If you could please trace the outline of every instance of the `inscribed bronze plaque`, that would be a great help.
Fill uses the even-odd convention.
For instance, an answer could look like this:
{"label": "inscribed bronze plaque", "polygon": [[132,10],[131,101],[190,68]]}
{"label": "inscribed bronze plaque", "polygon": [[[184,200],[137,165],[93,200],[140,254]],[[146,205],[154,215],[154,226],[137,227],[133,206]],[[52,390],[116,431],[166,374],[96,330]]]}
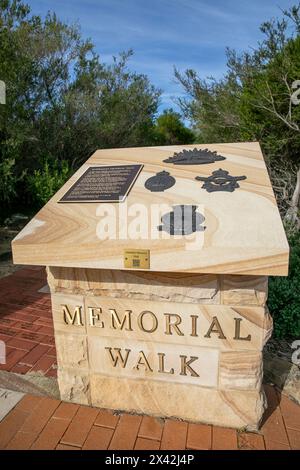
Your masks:
{"label": "inscribed bronze plaque", "polygon": [[138,164],[132,165],[100,166],[93,166],[87,169],[83,174],[66,193],[59,202],[65,203],[80,202],[123,202],[134,184],[143,166]]}

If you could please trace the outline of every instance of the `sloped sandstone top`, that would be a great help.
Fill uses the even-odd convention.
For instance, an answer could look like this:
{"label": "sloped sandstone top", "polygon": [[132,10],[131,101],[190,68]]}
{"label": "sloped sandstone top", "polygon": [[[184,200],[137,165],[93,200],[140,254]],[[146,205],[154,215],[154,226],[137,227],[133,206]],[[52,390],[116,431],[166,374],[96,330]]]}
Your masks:
{"label": "sloped sandstone top", "polygon": [[[150,249],[150,271],[231,274],[287,275],[288,266],[288,245],[262,154],[258,142],[244,143],[197,145],[197,148],[208,149],[224,156],[225,160],[203,165],[178,165],[162,162],[176,152],[196,146],[172,146],[98,150],[70,179],[17,236],[12,244],[15,263],[22,264],[113,269],[124,269],[124,249]],[[90,166],[132,164],[137,163],[144,165],[125,202],[108,204],[117,212],[111,215],[111,221],[117,222],[117,237],[103,238],[103,226],[99,225],[104,207],[104,203],[57,203],[67,191]],[[152,204],[164,204],[166,208],[160,215],[166,214],[175,205],[196,205],[198,212],[206,218],[202,225],[207,229],[196,233],[198,239],[192,246],[189,242],[194,240],[193,236],[171,236],[156,229],[162,220],[151,217]],[[233,176],[246,176],[247,179],[239,181],[239,188],[232,192],[209,192],[202,188],[203,182],[194,180],[196,176],[207,177],[220,168],[227,171]],[[151,192],[143,186],[148,178],[163,170],[168,171],[176,180],[175,184],[163,192]],[[134,214],[129,211],[140,210],[146,215],[146,223],[142,221],[143,239],[133,239],[129,232],[124,235],[126,209],[129,213],[128,229]],[[122,240],[118,234],[119,227],[123,230]],[[140,204],[140,208],[133,205]]]}

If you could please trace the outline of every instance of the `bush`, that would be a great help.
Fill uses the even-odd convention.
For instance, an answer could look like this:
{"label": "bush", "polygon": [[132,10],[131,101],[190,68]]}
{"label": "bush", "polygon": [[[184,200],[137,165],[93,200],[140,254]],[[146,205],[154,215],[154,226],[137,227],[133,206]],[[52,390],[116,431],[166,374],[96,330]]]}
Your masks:
{"label": "bush", "polygon": [[27,178],[27,188],[33,201],[40,207],[42,206],[57,192],[70,176],[70,169],[67,162],[63,161],[59,164],[56,162],[51,165],[47,160],[44,164],[42,169],[36,170],[34,171],[33,175],[29,175]]}
{"label": "bush", "polygon": [[16,195],[16,186],[18,179],[14,173],[15,160],[12,158],[10,159],[4,159],[4,161],[0,162],[0,200],[4,203],[9,203],[10,199]]}
{"label": "bush", "polygon": [[300,338],[300,232],[289,237],[290,249],[291,249],[290,258],[290,263],[289,276],[285,278],[283,277],[271,277],[269,281],[269,296],[268,305],[274,321],[274,336],[278,338]]}
{"label": "bush", "polygon": [[153,140],[155,145],[174,145],[183,144],[185,145],[194,143],[195,139],[195,136],[191,129],[187,128],[183,122],[179,113],[174,112],[172,108],[165,110],[157,119],[153,131],[154,131]]}

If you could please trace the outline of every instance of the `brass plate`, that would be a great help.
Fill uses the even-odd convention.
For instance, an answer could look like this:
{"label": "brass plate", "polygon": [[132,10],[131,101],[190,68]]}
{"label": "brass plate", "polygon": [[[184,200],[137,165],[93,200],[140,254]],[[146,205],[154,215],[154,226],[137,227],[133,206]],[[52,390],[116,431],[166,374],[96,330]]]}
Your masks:
{"label": "brass plate", "polygon": [[124,250],[124,266],[125,268],[136,269],[150,269],[150,250]]}

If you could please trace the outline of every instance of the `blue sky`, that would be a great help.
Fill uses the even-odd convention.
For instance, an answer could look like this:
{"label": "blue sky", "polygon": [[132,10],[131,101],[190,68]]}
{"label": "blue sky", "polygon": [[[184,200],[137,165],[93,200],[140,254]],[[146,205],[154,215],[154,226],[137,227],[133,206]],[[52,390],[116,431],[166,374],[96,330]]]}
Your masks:
{"label": "blue sky", "polygon": [[240,51],[254,46],[261,37],[258,26],[264,21],[282,14],[280,9],[286,9],[298,2],[295,0],[155,0],[27,0],[34,14],[45,15],[48,10],[56,12],[60,19],[70,22],[76,22],[80,24],[83,36],[91,39],[103,62],[110,63],[113,55],[131,48],[135,51],[130,61],[131,69],[148,75],[152,83],[162,89],[161,110],[168,107],[176,108],[173,102],[174,97],[179,97],[183,93],[180,85],[176,84],[173,77],[173,65],[183,71],[187,68],[194,68],[203,78],[209,76],[221,77],[225,70],[226,61],[224,52],[226,45]]}

